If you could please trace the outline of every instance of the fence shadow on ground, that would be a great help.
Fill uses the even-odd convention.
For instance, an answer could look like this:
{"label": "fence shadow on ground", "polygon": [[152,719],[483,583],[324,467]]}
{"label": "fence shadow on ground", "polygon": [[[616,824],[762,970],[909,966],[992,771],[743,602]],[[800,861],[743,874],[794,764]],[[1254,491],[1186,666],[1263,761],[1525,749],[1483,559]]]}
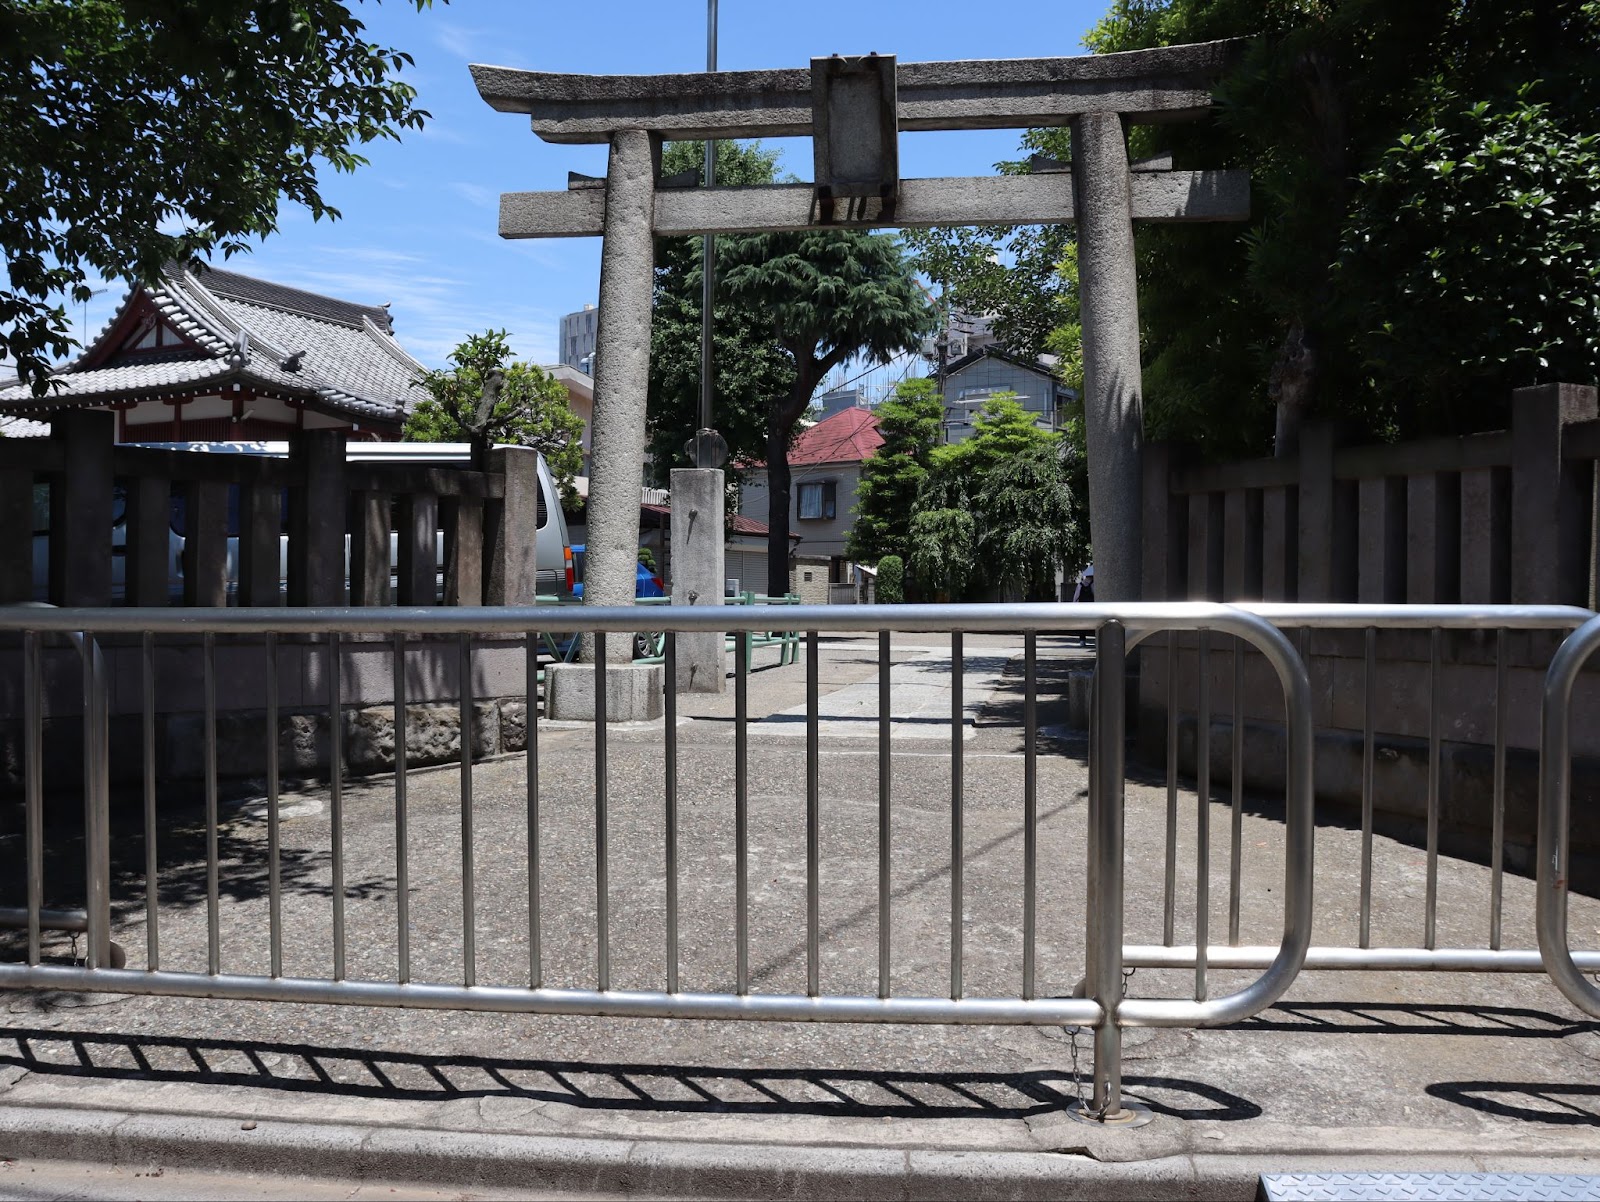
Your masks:
{"label": "fence shadow on ground", "polygon": [[1456,1081],[1430,1084],[1425,1091],[1431,1096],[1484,1113],[1514,1120],[1568,1126],[1600,1127],[1600,1084],[1578,1083],[1544,1083]]}
{"label": "fence shadow on ground", "polygon": [[1600,1022],[1567,1017],[1532,1008],[1454,1004],[1439,1005],[1379,1002],[1368,1003],[1346,1002],[1303,1003],[1281,1001],[1270,1009],[1234,1025],[1233,1029],[1251,1032],[1292,1032],[1321,1035],[1348,1034],[1441,1035],[1560,1039],[1587,1033],[1600,1033]]}
{"label": "fence shadow on ground", "polygon": [[[1060,1111],[1079,1094],[1079,1082],[1070,1072],[1051,1070],[1015,1072],[921,1072],[812,1069],[753,1069],[440,1055],[241,1040],[181,1038],[10,1027],[0,1029],[0,1062],[44,1075],[88,1079],[169,1082],[405,1101],[440,1101],[492,1097],[559,1103],[583,1109],[631,1112],[761,1114],[867,1118],[1019,1119]],[[1130,1093],[1159,1114],[1185,1119],[1246,1121],[1262,1114],[1255,1102],[1202,1082],[1156,1076],[1124,1078]]]}

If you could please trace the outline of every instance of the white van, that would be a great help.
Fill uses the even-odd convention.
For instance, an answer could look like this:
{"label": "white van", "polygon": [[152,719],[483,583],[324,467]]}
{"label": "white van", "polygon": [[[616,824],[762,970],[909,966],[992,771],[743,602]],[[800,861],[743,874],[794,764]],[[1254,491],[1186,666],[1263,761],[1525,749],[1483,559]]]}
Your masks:
{"label": "white van", "polygon": [[[542,595],[565,595],[569,538],[558,489],[541,454],[536,464],[541,497],[536,542],[537,592]],[[404,463],[429,466],[464,467],[472,461],[469,443],[348,443],[347,463]],[[39,484],[33,490],[33,596],[45,600],[49,576],[49,509],[47,485]],[[186,511],[182,495],[173,495],[168,531],[168,575],[170,600],[180,602],[183,595],[183,555]],[[225,454],[245,454],[287,458],[288,442],[186,442],[138,444],[156,449]],[[112,536],[112,597],[119,602],[126,596],[126,495],[120,485],[114,488]],[[238,490],[230,490],[226,577],[230,599],[236,592],[239,577],[238,522]],[[280,535],[279,592],[285,592],[288,568],[288,536]],[[444,539],[440,531],[436,547],[437,581],[441,597],[443,585]],[[398,533],[390,532],[391,581],[398,564]],[[350,548],[348,534],[345,541],[346,579],[348,585]]]}

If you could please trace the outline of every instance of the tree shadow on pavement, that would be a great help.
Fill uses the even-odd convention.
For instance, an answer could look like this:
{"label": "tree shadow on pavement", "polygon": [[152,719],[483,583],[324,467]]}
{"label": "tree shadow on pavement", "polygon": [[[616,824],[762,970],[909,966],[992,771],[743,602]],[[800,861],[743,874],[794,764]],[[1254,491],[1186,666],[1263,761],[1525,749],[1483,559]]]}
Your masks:
{"label": "tree shadow on pavement", "polygon": [[[157,835],[157,863],[160,903],[163,909],[193,907],[205,903],[208,895],[207,836],[203,807],[185,802],[169,802],[162,807]],[[225,902],[245,902],[268,897],[271,877],[267,851],[265,807],[221,806],[217,832],[220,898]],[[74,812],[47,814],[43,872],[45,907],[82,908],[86,894],[82,822]],[[142,914],[145,904],[145,839],[142,814],[114,811],[110,838],[111,904],[114,921]],[[332,897],[330,877],[331,854],[327,849],[286,846],[279,851],[280,887],[286,892]],[[0,906],[24,907],[26,874],[22,839],[0,839]],[[394,876],[368,876],[346,883],[346,896],[354,898],[382,898],[395,887]]]}
{"label": "tree shadow on pavement", "polygon": [[[629,1112],[761,1114],[871,1118],[1019,1119],[1060,1111],[1089,1085],[1065,1071],[981,1072],[922,1072],[813,1069],[753,1069],[439,1055],[240,1040],[182,1038],[0,1027],[0,1062],[44,1075],[94,1079],[168,1082],[407,1101],[440,1101],[492,1097],[559,1103],[584,1109]],[[1155,1112],[1179,1118],[1234,1122],[1259,1117],[1262,1108],[1247,1099],[1205,1083],[1169,1077],[1127,1077],[1123,1083]]]}
{"label": "tree shadow on pavement", "polygon": [[[1036,662],[1036,720],[1039,727],[1065,731],[1069,718],[1068,679],[1092,666],[1092,660],[1040,656]],[[982,727],[1015,730],[1020,742],[1025,723],[1027,691],[1024,660],[1020,655],[1008,659],[975,720],[975,724]],[[1074,732],[1081,738],[1088,732]]]}

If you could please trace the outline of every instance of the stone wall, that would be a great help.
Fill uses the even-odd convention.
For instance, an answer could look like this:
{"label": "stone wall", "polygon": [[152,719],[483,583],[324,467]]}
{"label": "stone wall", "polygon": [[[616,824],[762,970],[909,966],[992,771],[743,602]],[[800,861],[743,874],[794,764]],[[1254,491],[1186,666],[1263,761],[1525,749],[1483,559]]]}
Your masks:
{"label": "stone wall", "polygon": [[[286,782],[326,777],[330,763],[327,641],[283,637],[277,649],[280,710],[276,738],[281,778]],[[340,647],[341,727],[346,769],[355,774],[390,771],[394,764],[393,646],[387,639],[345,635]],[[244,788],[266,779],[265,650],[259,637],[220,641],[216,649],[218,778]],[[205,735],[202,648],[196,639],[157,643],[154,660],[160,712],[154,717],[157,776],[163,787],[203,783]],[[407,640],[405,658],[407,755],[412,767],[460,760],[460,657],[457,639]],[[471,654],[475,757],[518,751],[525,747],[527,713],[525,648],[522,639],[478,639]],[[51,647],[43,654],[45,790],[60,794],[80,792],[82,772],[81,669],[75,652]],[[110,769],[114,786],[137,788],[143,773],[142,657],[137,643],[101,641],[110,679]],[[16,649],[0,649],[0,799],[21,796],[23,764],[22,677]]]}
{"label": "stone wall", "polygon": [[826,556],[795,555],[792,559],[790,578],[790,591],[798,595],[802,605],[824,605],[829,603],[829,575],[832,561]]}
{"label": "stone wall", "polygon": [[[1524,632],[1506,636],[1506,696],[1497,699],[1494,631],[1445,632],[1440,642],[1440,674],[1436,691],[1430,680],[1431,646],[1427,631],[1385,632],[1378,635],[1373,682],[1368,692],[1363,631],[1316,631],[1300,642],[1309,670],[1316,737],[1315,774],[1319,819],[1357,822],[1362,799],[1365,721],[1370,702],[1374,727],[1373,803],[1378,831],[1421,844],[1426,828],[1432,697],[1438,697],[1440,845],[1451,854],[1487,861],[1492,843],[1496,708],[1504,704],[1506,729],[1505,854],[1508,867],[1532,873],[1537,806],[1540,704],[1546,668],[1562,636],[1552,632]],[[1282,692],[1275,673],[1259,654],[1245,652],[1239,721],[1244,725],[1242,777],[1254,798],[1282,793],[1286,757]],[[1572,872],[1575,883],[1600,889],[1600,729],[1578,721],[1573,728]],[[1169,658],[1161,635],[1139,650],[1134,750],[1139,761],[1164,768],[1167,752]],[[1211,777],[1219,788],[1231,787],[1234,661],[1231,640],[1213,634],[1209,662]],[[1172,693],[1179,735],[1179,770],[1193,778],[1197,765],[1199,655],[1195,635],[1180,635]],[[1600,704],[1600,672],[1581,677],[1574,695],[1575,713],[1596,712]]]}

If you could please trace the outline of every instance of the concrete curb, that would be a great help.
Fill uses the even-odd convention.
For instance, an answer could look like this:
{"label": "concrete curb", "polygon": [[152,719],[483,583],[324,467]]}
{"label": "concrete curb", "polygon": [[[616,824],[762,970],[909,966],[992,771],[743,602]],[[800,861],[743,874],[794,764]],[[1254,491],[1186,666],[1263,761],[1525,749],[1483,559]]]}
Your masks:
{"label": "concrete curb", "polygon": [[[14,1158],[70,1161],[132,1169],[173,1168],[455,1188],[655,1197],[940,1199],[1253,1198],[1261,1171],[1374,1168],[1479,1171],[1487,1167],[1470,1157],[1342,1153],[1316,1156],[1182,1155],[1111,1164],[1080,1155],[1043,1152],[963,1152],[923,1149],[578,1138],[278,1120],[245,1123],[233,1118],[56,1107],[0,1106],[0,1154]],[[1500,1171],[1582,1171],[1584,1166],[1547,1157],[1495,1158]]]}

